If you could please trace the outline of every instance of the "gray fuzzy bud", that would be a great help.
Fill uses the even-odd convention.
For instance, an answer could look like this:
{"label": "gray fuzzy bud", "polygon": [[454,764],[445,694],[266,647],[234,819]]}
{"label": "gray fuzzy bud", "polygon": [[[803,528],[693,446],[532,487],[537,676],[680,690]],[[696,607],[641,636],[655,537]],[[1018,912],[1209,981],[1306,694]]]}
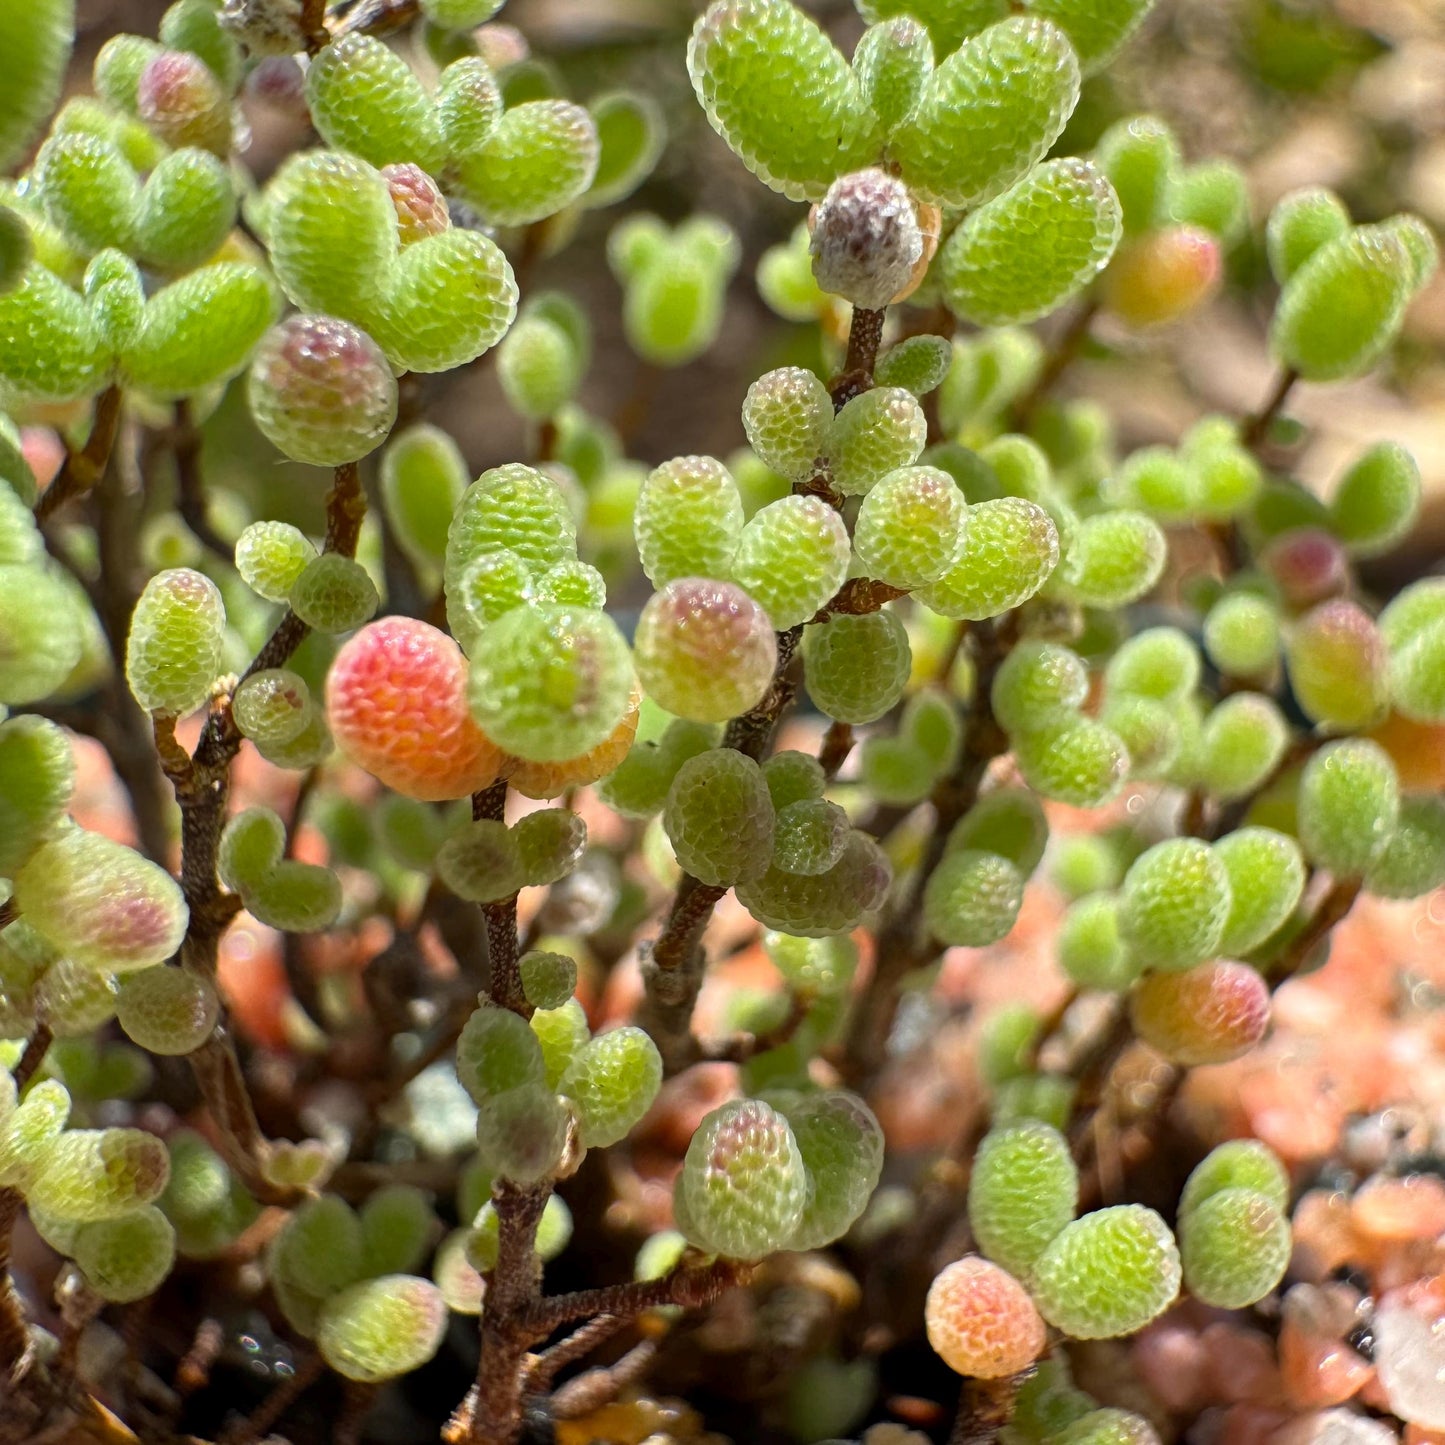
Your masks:
{"label": "gray fuzzy bud", "polygon": [[837,178],[816,209],[810,246],[813,273],[820,287],[863,308],[879,310],[908,285],[925,248],[912,197],[903,182],[875,167]]}

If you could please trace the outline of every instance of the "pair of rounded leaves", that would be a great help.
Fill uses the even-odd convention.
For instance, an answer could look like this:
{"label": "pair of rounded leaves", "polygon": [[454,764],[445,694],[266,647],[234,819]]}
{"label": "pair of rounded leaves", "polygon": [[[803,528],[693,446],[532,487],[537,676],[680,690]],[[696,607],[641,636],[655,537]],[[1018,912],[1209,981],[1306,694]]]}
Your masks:
{"label": "pair of rounded leaves", "polygon": [[401,246],[397,209],[385,176],[361,159],[337,151],[305,151],[289,159],[271,180],[263,199],[269,255],[287,297],[307,311],[348,321],[366,330],[397,369],[432,373],[465,364],[498,342],[515,317],[518,293],[509,263],[493,242],[476,232],[448,228]]}
{"label": "pair of rounded leaves", "polygon": [[1181,1194],[1179,1209],[1179,1238],[1185,1286],[1194,1297],[1214,1308],[1241,1309],[1255,1304],[1279,1284],[1291,1258],[1292,1236],[1287,1212],[1290,1185],[1282,1163],[1265,1145],[1251,1139],[1224,1143],[1210,1153],[1190,1175]]}
{"label": "pair of rounded leaves", "polygon": [[[1142,22],[1152,8],[1154,0],[1054,0],[1029,0],[1024,9],[1049,19],[1066,32],[1076,52],[1084,75],[1094,74],[1112,58]],[[858,10],[870,24],[906,13],[926,26],[936,53],[944,56],[957,49],[963,41],[991,23],[1006,18],[1011,8],[1006,0],[855,0]]]}
{"label": "pair of rounded leaves", "polygon": [[779,1249],[818,1249],[842,1235],[865,1208],[881,1173],[884,1136],[875,1118],[860,1098],[841,1090],[818,1093],[777,1095],[772,1103],[748,1098],[727,1103],[704,1118],[692,1140],[673,1196],[677,1228],[699,1248],[738,1259],[759,1259]]}
{"label": "pair of rounded leaves", "polygon": [[722,324],[727,284],[738,266],[741,243],[728,225],[708,215],[697,215],[670,230],[653,215],[633,215],[615,227],[608,240],[608,261],[624,289],[622,320],[629,346],[644,360],[658,367],[678,367],[698,357],[716,341]]}
{"label": "pair of rounded leaves", "polygon": [[1356,376],[1367,370],[1393,341],[1407,304],[1435,269],[1438,248],[1426,225],[1414,216],[1399,216],[1381,224],[1356,227],[1321,243],[1291,275],[1280,296],[1271,328],[1270,345],[1278,360],[1309,381],[1324,382]]}
{"label": "pair of rounded leaves", "polygon": [[484,625],[528,599],[529,590],[554,567],[576,561],[576,517],[557,480],[534,468],[516,463],[489,469],[464,491],[449,519],[443,558],[443,575],[449,627],[467,650],[475,644]]}
{"label": "pair of rounded leaves", "polygon": [[[719,0],[698,20],[689,50],[689,68],[697,94],[714,127],[759,179],[794,199],[818,198],[837,175],[857,170],[875,159],[884,142],[908,186],[924,200],[959,207],[980,205],[1016,182],[1054,144],[1078,98],[1079,64],[1065,34],[1045,19],[1009,18],[966,40],[921,82],[915,102],[883,106],[891,127],[871,109],[853,70],[820,29],[786,0]],[[862,72],[875,80],[865,53]]]}
{"label": "pair of rounded leaves", "polygon": [[340,881],[330,868],[285,858],[285,828],[279,816],[269,809],[254,807],[232,818],[223,832],[217,864],[223,881],[240,895],[247,909],[261,922],[284,931],[311,932],[327,927],[338,915],[342,901]]}
{"label": "pair of rounded leaves", "polygon": [[795,483],[808,482],[821,474],[835,490],[846,496],[865,494],[883,477],[898,468],[909,468],[923,452],[927,434],[926,420],[916,396],[900,384],[879,385],[848,401],[835,416],[828,390],[814,373],[798,366],[770,370],[751,385],[743,404],[742,419],[749,441],[758,457],[768,466]]}
{"label": "pair of rounded leaves", "polygon": [[938,273],[947,305],[957,314],[982,326],[1028,322],[1049,313],[1090,282],[1107,264],[1121,236],[1120,204],[1107,178],[1087,160],[1057,159],[1040,165],[1002,195],[970,213],[952,235],[938,258]]}

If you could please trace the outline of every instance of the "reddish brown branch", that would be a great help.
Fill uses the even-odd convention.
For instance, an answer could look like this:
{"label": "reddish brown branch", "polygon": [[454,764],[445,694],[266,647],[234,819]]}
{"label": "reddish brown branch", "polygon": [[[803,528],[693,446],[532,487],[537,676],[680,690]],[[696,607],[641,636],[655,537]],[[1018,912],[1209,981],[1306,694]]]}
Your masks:
{"label": "reddish brown branch", "polygon": [[[220,699],[213,708],[187,767],[170,746],[173,739],[164,723],[157,726],[157,737],[182,815],[181,887],[191,913],[180,953],[181,965],[210,979],[215,977],[220,940],[238,910],[238,900],[222,891],[217,872],[218,845],[227,814],[231,767],[242,741],[227,698]],[[270,1146],[260,1128],[233,1043],[222,1019],[209,1039],[189,1056],[198,1086],[220,1130],[222,1154],[261,1202],[284,1204],[295,1200],[296,1190],[276,1188],[266,1177],[265,1164]],[[328,497],[325,550],[353,557],[366,505],[355,463],[337,467]],[[308,629],[289,610],[244,675],[283,664],[306,637]]]}
{"label": "reddish brown branch", "polygon": [[1298,372],[1287,368],[1280,372],[1264,402],[1258,410],[1244,420],[1241,426],[1240,441],[1247,449],[1256,450],[1267,440],[1269,432],[1282,410],[1299,378]]}
{"label": "reddish brown branch", "polygon": [[529,1320],[539,1292],[540,1265],[534,1249],[537,1227],[551,1189],[550,1183],[523,1188],[502,1180],[492,1193],[499,1227],[497,1264],[488,1278],[486,1307],[481,1320],[481,1349],[465,1438],[473,1445],[508,1445],[515,1437],[521,1421],[524,1358],[529,1349],[548,1331],[536,1329]]}
{"label": "reddish brown branch", "polygon": [[629,1282],[536,1300],[522,1320],[523,1327],[533,1332],[535,1338],[542,1338],[563,1324],[604,1314],[631,1319],[648,1310],[668,1306],[694,1309],[711,1302],[727,1289],[746,1281],[752,1267],[734,1260],[718,1259],[704,1265],[684,1264],[659,1279]]}
{"label": "reddish brown branch", "polygon": [[1019,1386],[1024,1375],[995,1380],[966,1379],[963,1385],[958,1412],[950,1438],[950,1445],[995,1445],[1003,1429],[1011,1420]]}
{"label": "reddish brown branch", "polygon": [[836,411],[841,410],[846,403],[873,387],[873,371],[882,337],[887,308],[870,309],[854,306],[851,315],[847,349],[842,371],[828,386]]}
{"label": "reddish brown branch", "polygon": [[105,473],[117,435],[121,412],[122,394],[118,386],[112,385],[97,397],[90,432],[82,449],[70,451],[58,474],[35,504],[36,521],[43,525],[69,501],[90,491]]}

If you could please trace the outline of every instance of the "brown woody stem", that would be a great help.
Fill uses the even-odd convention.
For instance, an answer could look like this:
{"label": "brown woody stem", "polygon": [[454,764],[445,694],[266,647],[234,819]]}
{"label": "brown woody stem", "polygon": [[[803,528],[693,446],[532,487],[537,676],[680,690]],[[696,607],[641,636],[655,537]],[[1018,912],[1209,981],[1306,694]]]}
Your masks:
{"label": "brown woody stem", "polygon": [[90,491],[104,475],[115,441],[120,421],[122,394],[118,386],[112,385],[97,397],[90,433],[83,447],[69,453],[60,471],[35,504],[36,521],[43,525],[69,501]]}

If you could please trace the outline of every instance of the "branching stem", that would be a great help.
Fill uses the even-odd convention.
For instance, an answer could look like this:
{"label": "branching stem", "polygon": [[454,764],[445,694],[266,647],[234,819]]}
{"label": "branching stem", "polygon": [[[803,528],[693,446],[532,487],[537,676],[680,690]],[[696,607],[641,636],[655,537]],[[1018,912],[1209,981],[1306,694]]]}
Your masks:
{"label": "branching stem", "polygon": [[1274,422],[1280,414],[1300,377],[1293,369],[1286,368],[1280,372],[1262,406],[1242,423],[1240,437],[1242,445],[1253,451],[1258,450],[1265,441]]}

